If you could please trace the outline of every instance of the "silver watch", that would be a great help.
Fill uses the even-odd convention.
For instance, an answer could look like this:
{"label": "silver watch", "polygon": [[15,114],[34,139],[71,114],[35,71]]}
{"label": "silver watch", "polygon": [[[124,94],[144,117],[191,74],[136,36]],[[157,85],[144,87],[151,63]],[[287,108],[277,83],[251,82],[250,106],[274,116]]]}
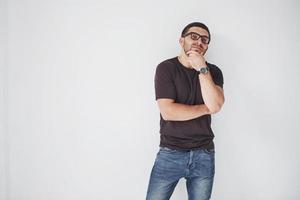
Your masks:
{"label": "silver watch", "polygon": [[199,74],[204,73],[202,74],[207,74],[209,72],[209,68],[207,67],[201,67],[197,70],[199,73]]}

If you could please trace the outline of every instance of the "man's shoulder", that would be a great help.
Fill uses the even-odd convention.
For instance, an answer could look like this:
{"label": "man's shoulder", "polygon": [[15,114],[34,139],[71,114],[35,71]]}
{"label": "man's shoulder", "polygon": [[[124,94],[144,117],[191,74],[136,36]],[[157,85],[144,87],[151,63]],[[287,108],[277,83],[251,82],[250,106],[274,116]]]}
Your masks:
{"label": "man's shoulder", "polygon": [[209,68],[217,69],[221,70],[217,65],[212,63],[206,62]]}
{"label": "man's shoulder", "polygon": [[177,57],[172,57],[174,58],[170,58],[163,61],[158,64],[158,66],[163,66],[172,67],[176,66],[176,61]]}
{"label": "man's shoulder", "polygon": [[210,70],[210,71],[222,73],[222,71],[217,65],[207,62],[206,62]]}
{"label": "man's shoulder", "polygon": [[157,65],[157,70],[174,70],[176,67],[176,61],[177,57],[173,57],[175,58],[170,58],[161,62]]}

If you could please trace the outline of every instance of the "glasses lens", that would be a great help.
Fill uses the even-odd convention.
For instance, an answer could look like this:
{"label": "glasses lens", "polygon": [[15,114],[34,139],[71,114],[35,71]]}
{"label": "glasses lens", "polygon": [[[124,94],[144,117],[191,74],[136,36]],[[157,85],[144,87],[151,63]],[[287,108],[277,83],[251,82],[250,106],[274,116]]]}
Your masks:
{"label": "glasses lens", "polygon": [[209,38],[204,36],[201,37],[201,42],[205,44],[208,44],[209,42]]}
{"label": "glasses lens", "polygon": [[194,33],[191,33],[191,39],[194,40],[198,40],[200,36]]}

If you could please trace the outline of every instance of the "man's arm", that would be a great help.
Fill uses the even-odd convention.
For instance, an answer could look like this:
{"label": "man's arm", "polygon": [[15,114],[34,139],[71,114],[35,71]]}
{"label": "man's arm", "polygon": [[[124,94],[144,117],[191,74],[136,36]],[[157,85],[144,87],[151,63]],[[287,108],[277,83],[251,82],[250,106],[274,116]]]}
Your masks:
{"label": "man's arm", "polygon": [[158,99],[157,101],[159,109],[163,119],[167,121],[184,121],[194,119],[204,115],[211,114],[211,113],[207,106],[203,104],[197,105],[189,105],[177,103],[172,99]]}
{"label": "man's arm", "polygon": [[[212,114],[220,111],[225,101],[223,89],[215,84],[209,71],[208,73],[204,74],[199,74],[199,82],[201,87],[202,95],[204,103],[210,111]],[[198,70],[199,66],[202,67],[207,67],[203,53],[199,53],[194,51],[191,51],[187,52],[188,57],[188,61],[194,69]]]}
{"label": "man's arm", "polygon": [[202,94],[203,100],[205,104],[211,112],[212,113],[216,113],[220,111],[223,105],[225,100],[224,95],[223,89],[215,84],[211,76],[210,72],[206,73],[208,74],[199,74],[199,79],[201,87]]}

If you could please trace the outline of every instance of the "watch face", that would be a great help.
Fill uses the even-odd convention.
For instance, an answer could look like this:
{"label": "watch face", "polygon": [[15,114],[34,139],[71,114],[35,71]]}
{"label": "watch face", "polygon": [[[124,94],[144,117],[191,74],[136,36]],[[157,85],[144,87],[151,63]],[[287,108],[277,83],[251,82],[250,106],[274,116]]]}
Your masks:
{"label": "watch face", "polygon": [[208,71],[207,67],[204,67],[200,69],[200,73],[204,73],[204,74],[208,72]]}

